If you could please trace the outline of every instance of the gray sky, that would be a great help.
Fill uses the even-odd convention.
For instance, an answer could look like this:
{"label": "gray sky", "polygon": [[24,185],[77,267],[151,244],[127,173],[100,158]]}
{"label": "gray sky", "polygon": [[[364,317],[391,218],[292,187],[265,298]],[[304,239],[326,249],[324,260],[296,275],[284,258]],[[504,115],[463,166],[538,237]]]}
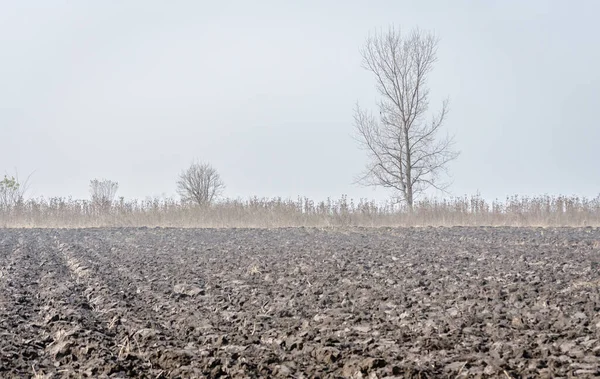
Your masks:
{"label": "gray sky", "polygon": [[454,134],[461,157],[451,165],[453,195],[480,193],[486,198],[502,198],[510,194],[575,194],[596,197],[600,192],[600,127],[598,120],[600,97],[599,1],[593,1],[280,1],[58,1],[0,1],[0,172],[12,173],[16,167],[23,176],[34,170],[30,195],[88,197],[88,183],[91,178],[107,178],[120,182],[119,194],[128,198],[175,194],[176,175],[195,158],[213,163],[227,185],[226,196],[338,197],[342,194],[383,200],[388,192],[352,185],[353,179],[364,167],[365,156],[353,140],[352,109],[356,102],[373,109],[377,99],[372,76],[361,68],[359,49],[370,31],[394,24],[406,30],[416,26],[435,32],[441,39],[437,63],[430,79],[432,109],[437,110],[443,98],[449,95],[451,111],[444,129]]}

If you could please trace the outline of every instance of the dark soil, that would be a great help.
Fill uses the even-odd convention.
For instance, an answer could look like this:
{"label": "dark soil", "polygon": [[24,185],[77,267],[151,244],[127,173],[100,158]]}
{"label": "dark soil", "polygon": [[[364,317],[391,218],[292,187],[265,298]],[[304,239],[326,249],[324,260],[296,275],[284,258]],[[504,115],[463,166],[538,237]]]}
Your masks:
{"label": "dark soil", "polygon": [[259,377],[327,378],[332,377],[373,378],[392,377],[419,378],[494,377],[507,378],[594,377],[600,372],[600,229],[448,228],[323,230],[302,228],[267,230],[237,229],[215,230],[144,229],[0,230],[0,377],[75,378],[131,377],[150,378]]}

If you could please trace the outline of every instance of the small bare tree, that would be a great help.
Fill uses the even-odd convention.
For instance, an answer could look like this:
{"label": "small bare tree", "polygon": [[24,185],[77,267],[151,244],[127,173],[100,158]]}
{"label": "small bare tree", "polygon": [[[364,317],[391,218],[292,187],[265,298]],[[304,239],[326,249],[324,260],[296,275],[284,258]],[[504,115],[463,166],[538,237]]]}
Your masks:
{"label": "small bare tree", "polygon": [[0,209],[8,209],[23,204],[25,195],[29,187],[29,182],[30,178],[33,173],[28,176],[24,181],[20,181],[18,173],[17,171],[13,177],[5,174],[3,180],[0,181]]}
{"label": "small bare tree", "polygon": [[90,191],[92,203],[97,206],[103,209],[110,208],[118,190],[119,186],[118,182],[113,181],[104,179],[102,180],[95,179],[90,181]]}
{"label": "small bare tree", "polygon": [[18,178],[12,177],[5,175],[3,180],[0,183],[0,209],[7,209],[15,206],[23,201],[24,193],[24,187],[19,183]]}
{"label": "small bare tree", "polygon": [[220,196],[225,188],[224,184],[220,177],[219,173],[210,164],[206,163],[193,162],[187,170],[185,170],[179,175],[179,179],[177,183],[177,190],[183,201],[191,201],[196,203],[201,206],[210,205],[219,196]]}
{"label": "small bare tree", "polygon": [[438,133],[448,113],[448,100],[443,101],[440,112],[427,118],[429,107],[429,90],[427,86],[427,79],[436,61],[438,40],[432,33],[424,33],[417,28],[405,36],[391,26],[388,31],[369,36],[362,50],[363,67],[374,75],[376,82],[376,88],[381,98],[378,103],[379,113],[378,119],[357,105],[354,114],[355,126],[359,143],[368,152],[369,160],[366,169],[357,181],[362,184],[380,186],[393,189],[400,199],[412,211],[415,197],[432,187],[444,191],[448,188],[448,184],[440,181],[441,173],[447,173],[447,164],[458,157],[459,153],[452,150],[453,138],[447,136],[439,139]]}

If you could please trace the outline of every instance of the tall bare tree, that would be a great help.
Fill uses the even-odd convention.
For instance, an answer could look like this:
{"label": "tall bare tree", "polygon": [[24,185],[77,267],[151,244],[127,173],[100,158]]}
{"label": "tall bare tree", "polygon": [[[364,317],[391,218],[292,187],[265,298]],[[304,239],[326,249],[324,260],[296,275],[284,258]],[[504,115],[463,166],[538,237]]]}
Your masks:
{"label": "tall bare tree", "polygon": [[207,163],[194,162],[190,166],[179,175],[179,179],[177,183],[177,190],[183,201],[191,201],[196,203],[201,206],[210,205],[219,196],[220,196],[225,188],[225,186],[217,170]]}
{"label": "tall bare tree", "polygon": [[459,153],[453,150],[453,138],[448,136],[442,137],[438,135],[448,113],[448,100],[443,101],[439,112],[428,117],[429,105],[429,90],[427,86],[427,79],[437,59],[436,54],[439,40],[432,34],[416,29],[405,35],[391,26],[386,32],[380,32],[368,37],[361,51],[363,67],[374,75],[378,92],[381,97],[378,103],[379,118],[357,105],[354,112],[354,118],[358,141],[368,154],[369,160],[366,169],[359,178],[358,182],[367,185],[381,186],[393,189],[401,201],[405,202],[412,211],[415,198],[430,187],[445,191],[449,185],[440,180],[442,174],[447,174],[447,164],[458,157]]}
{"label": "tall bare tree", "polygon": [[104,209],[109,208],[111,205],[116,195],[119,186],[118,182],[113,181],[104,179],[102,180],[95,179],[90,181],[90,192],[92,203]]}

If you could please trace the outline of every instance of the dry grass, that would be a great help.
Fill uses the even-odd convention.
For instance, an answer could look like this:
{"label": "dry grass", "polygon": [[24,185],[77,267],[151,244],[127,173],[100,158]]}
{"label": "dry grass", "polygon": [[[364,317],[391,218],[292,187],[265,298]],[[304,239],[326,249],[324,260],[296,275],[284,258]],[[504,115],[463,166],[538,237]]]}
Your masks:
{"label": "dry grass", "polygon": [[48,227],[71,228],[96,227],[259,227],[263,228],[278,227],[328,227],[351,226],[375,227],[384,226],[561,226],[600,226],[600,196],[593,199],[559,196],[521,197],[515,196],[502,201],[487,202],[477,196],[434,201],[429,200],[418,202],[412,215],[404,208],[390,204],[377,204],[372,201],[361,200],[357,202],[344,198],[317,203],[305,198],[295,200],[271,199],[225,200],[209,207],[200,207],[171,200],[123,201],[117,202],[108,207],[97,206],[90,201],[74,200],[61,198],[29,200],[17,206],[0,208],[0,227]]}
{"label": "dry grass", "polygon": [[257,265],[252,265],[249,269],[248,271],[250,275],[258,275],[262,273],[259,266]]}
{"label": "dry grass", "polygon": [[51,377],[51,375],[50,374],[46,375],[43,372],[39,371],[41,372],[36,371],[35,367],[36,366],[32,365],[33,374],[32,379],[46,379]]}

